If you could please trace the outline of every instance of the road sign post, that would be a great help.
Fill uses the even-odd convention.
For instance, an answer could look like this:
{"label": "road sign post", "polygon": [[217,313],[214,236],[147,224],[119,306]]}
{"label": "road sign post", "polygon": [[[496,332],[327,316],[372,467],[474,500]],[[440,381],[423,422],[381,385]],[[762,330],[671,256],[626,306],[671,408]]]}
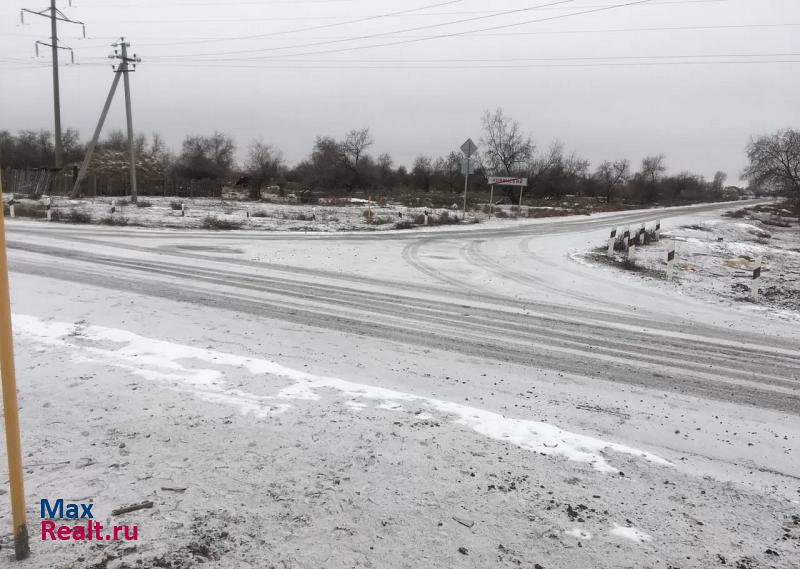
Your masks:
{"label": "road sign post", "polygon": [[[2,379],[2,393],[6,440],[14,542],[16,559],[21,560],[27,557],[30,552],[26,519],[21,446],[16,382],[14,365],[12,327],[4,222],[2,211],[0,211],[0,375]],[[0,204],[2,204],[2,180],[0,176]]]}
{"label": "road sign post", "polygon": [[462,219],[465,219],[466,215],[467,201],[468,181],[470,172],[470,157],[477,151],[477,147],[470,137],[468,138],[460,148],[466,157],[465,180],[463,214]]}
{"label": "road sign post", "polygon": [[519,186],[520,190],[519,206],[521,209],[522,201],[522,196],[524,188],[527,187],[527,178],[508,176],[504,177],[496,176],[489,176],[487,179],[492,189],[490,196],[490,200],[492,199],[493,189],[494,185]]}

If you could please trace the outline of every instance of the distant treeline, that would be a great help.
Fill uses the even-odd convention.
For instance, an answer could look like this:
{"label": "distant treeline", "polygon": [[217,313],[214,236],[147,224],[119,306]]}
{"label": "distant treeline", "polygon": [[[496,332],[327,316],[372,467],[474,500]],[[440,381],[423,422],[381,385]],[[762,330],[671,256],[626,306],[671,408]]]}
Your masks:
{"label": "distant treeline", "polygon": [[[435,194],[462,194],[464,186],[463,157],[457,151],[438,157],[419,155],[410,168],[396,164],[388,153],[372,156],[369,151],[374,141],[368,128],[351,130],[340,139],[327,136],[316,137],[308,158],[294,165],[287,164],[278,148],[260,141],[248,145],[244,164],[236,164],[236,142],[225,133],[186,136],[177,154],[170,150],[158,134],[134,137],[141,194],[177,192],[186,187],[217,187],[237,185],[247,188],[256,197],[264,187],[277,186],[282,190],[313,197],[338,197],[370,194],[377,197]],[[566,150],[558,140],[540,150],[530,137],[522,133],[520,125],[498,109],[483,115],[483,135],[479,142],[480,152],[474,159],[474,172],[470,177],[470,192],[488,191],[487,175],[517,175],[529,178],[522,199],[545,199],[573,195],[598,198],[603,201],[623,201],[635,203],[673,203],[733,198],[733,189],[725,187],[726,175],[719,171],[711,181],[690,172],[666,175],[666,158],[660,154],[645,157],[635,168],[625,157],[604,161],[592,168],[589,161]],[[47,167],[54,163],[53,138],[48,130],[16,132],[0,131],[0,165],[5,168],[28,169]],[[123,132],[113,129],[99,142],[90,167],[96,192],[97,180],[115,180],[117,190],[127,183],[127,138]],[[65,165],[73,171],[84,157],[85,145],[74,128],[63,132]],[[496,197],[512,203],[519,199],[519,188],[497,188]]]}

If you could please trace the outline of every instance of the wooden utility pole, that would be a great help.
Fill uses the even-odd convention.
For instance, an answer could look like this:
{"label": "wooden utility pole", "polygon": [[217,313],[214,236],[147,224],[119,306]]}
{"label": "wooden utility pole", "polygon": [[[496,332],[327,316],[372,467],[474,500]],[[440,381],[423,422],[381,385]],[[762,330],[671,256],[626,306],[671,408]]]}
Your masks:
{"label": "wooden utility pole", "polygon": [[[0,210],[0,374],[2,378],[2,392],[11,497],[12,521],[16,560],[21,560],[27,557],[30,552],[28,537],[24,491],[21,443],[13,348],[13,342],[7,259],[5,239],[4,218]],[[0,205],[2,202],[2,178],[0,174]]]}

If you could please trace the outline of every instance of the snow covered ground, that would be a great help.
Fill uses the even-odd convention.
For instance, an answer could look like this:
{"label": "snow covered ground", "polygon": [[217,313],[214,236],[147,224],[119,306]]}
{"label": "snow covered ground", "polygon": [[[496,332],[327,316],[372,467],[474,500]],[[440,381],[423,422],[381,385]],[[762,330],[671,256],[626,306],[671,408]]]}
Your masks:
{"label": "snow covered ground", "polygon": [[[606,259],[605,249],[592,251],[586,256],[592,262],[612,265],[632,273],[633,277],[664,282],[666,275],[666,251],[672,243],[676,251],[676,265],[672,280],[667,286],[673,288],[677,294],[691,295],[711,303],[725,304],[744,303],[747,310],[764,312],[792,321],[800,321],[800,227],[796,218],[780,205],[769,204],[753,208],[732,208],[723,216],[710,215],[689,219],[662,232],[661,240],[636,249],[632,266],[625,267],[625,253],[617,252],[613,260]],[[751,302],[752,273],[760,258],[762,265],[758,302]]]}
{"label": "snow covered ground", "polygon": [[[126,199],[98,198],[73,199],[53,197],[52,206],[55,217],[58,221],[74,222],[76,214],[87,216],[79,222],[118,226],[138,226],[155,228],[194,229],[264,230],[275,231],[352,231],[357,230],[380,231],[396,228],[397,224],[402,222],[424,224],[424,216],[427,211],[429,224],[434,225],[443,217],[446,223],[462,216],[457,208],[406,207],[400,204],[382,204],[361,199],[344,200],[338,205],[327,204],[313,205],[302,204],[294,200],[273,196],[272,201],[256,202],[239,199],[184,198],[144,196],[135,205]],[[22,207],[35,208],[35,218],[44,221],[44,201],[16,200]],[[488,221],[489,215],[476,212],[468,212],[467,222]]]}
{"label": "snow covered ground", "polygon": [[[8,224],[24,451],[33,555],[18,567],[96,568],[149,567],[629,567],[796,567],[800,558],[800,471],[798,467],[800,334],[796,323],[738,302],[712,304],[699,296],[676,294],[676,286],[577,261],[578,253],[602,242],[610,226],[654,219],[649,211],[375,234],[249,234],[47,225],[18,219]],[[99,521],[139,525],[139,542],[40,542],[38,500],[54,497],[93,502]],[[658,212],[666,231],[720,219],[718,205]],[[114,517],[112,509],[146,500],[154,507]],[[9,560],[10,536],[5,525],[0,555]],[[8,520],[8,499],[0,501],[0,517]]]}

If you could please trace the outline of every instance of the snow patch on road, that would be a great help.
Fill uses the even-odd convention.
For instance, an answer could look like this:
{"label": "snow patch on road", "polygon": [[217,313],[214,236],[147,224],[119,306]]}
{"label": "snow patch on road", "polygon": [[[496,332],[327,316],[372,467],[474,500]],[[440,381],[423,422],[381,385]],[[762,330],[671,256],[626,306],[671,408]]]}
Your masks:
{"label": "snow patch on road", "polygon": [[587,540],[591,540],[592,536],[590,532],[582,530],[576,527],[572,529],[565,532],[567,536],[568,535],[574,537],[578,539]]}
{"label": "snow patch on road", "polygon": [[652,536],[635,527],[631,527],[621,526],[615,523],[613,528],[610,533],[615,536],[642,543],[652,541]]}
{"label": "snow patch on road", "polygon": [[[191,393],[205,401],[233,406],[243,413],[263,418],[289,410],[293,406],[285,400],[318,401],[322,390],[334,390],[347,399],[343,404],[354,411],[367,406],[362,400],[379,401],[376,408],[406,412],[403,403],[421,404],[452,418],[454,423],[466,426],[478,433],[495,440],[504,441],[540,454],[561,456],[569,460],[588,463],[601,472],[617,473],[617,469],[609,465],[602,453],[609,450],[638,457],[660,465],[671,466],[669,462],[655,455],[630,447],[566,431],[548,423],[511,418],[489,411],[451,402],[329,377],[318,376],[283,366],[275,362],[258,358],[251,358],[148,338],[124,330],[88,325],[82,321],[76,324],[42,320],[27,315],[14,315],[15,332],[26,338],[49,347],[67,348],[75,361],[113,365],[166,388]],[[252,375],[269,375],[290,379],[295,383],[282,389],[274,396],[256,395],[230,386],[218,365],[248,370]],[[215,368],[195,367],[196,362],[211,364]]]}

